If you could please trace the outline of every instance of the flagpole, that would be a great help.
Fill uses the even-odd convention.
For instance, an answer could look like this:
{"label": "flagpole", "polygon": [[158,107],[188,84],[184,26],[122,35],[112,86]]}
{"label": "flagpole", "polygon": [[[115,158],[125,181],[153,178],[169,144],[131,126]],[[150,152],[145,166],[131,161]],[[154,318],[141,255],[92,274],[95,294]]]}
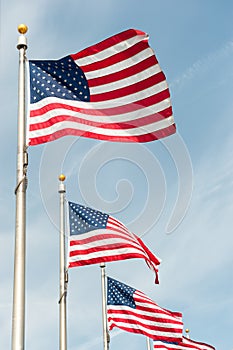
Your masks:
{"label": "flagpole", "polygon": [[60,196],[60,288],[59,311],[59,350],[67,350],[67,330],[66,309],[67,284],[68,282],[68,274],[65,263],[66,256],[65,227],[65,195],[66,191],[64,182],[66,177],[62,173],[59,177],[60,182],[59,184],[59,188],[58,192]]}
{"label": "flagpole", "polygon": [[16,201],[15,233],[14,271],[13,302],[12,327],[12,350],[24,350],[25,334],[25,260],[26,238],[26,205],[27,171],[28,159],[26,143],[25,110],[25,62],[26,60],[25,55],[27,47],[27,40],[24,35],[28,30],[27,26],[22,24],[18,26],[18,32],[21,34],[18,39],[17,48],[19,51],[19,70],[18,93],[18,135],[17,158],[17,184],[15,189]]}
{"label": "flagpole", "polygon": [[148,337],[146,338],[147,346],[147,350],[151,350],[150,342],[150,338]]}
{"label": "flagpole", "polygon": [[104,350],[108,350],[109,349],[110,337],[108,332],[107,323],[107,309],[106,304],[107,306],[106,297],[106,278],[105,267],[105,263],[101,263],[100,265],[101,271],[101,275],[102,293],[102,312],[103,330],[104,349]]}

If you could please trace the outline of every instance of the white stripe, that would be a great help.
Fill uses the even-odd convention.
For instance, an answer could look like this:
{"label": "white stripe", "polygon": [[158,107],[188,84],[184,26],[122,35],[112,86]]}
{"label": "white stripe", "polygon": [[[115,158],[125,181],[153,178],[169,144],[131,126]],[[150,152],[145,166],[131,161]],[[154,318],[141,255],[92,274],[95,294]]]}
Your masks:
{"label": "white stripe", "polygon": [[[182,332],[182,327],[176,327],[176,325],[166,323],[166,321],[162,322],[150,321],[144,320],[141,314],[141,317],[135,317],[131,315],[127,314],[128,315],[120,314],[108,313],[108,315],[117,321],[114,321],[118,323],[117,319],[119,318],[123,319],[119,322],[125,322],[123,321],[124,319],[126,323],[131,320],[137,323],[141,322],[139,326],[138,324],[138,328],[143,328],[147,326],[158,327],[162,327],[166,329],[167,330],[160,331],[149,329],[148,332],[162,332],[178,334],[178,338],[181,336]],[[175,332],[175,330],[180,331],[179,333]]]}
{"label": "white stripe", "polygon": [[161,72],[161,67],[157,64],[144,70],[136,74],[120,80],[106,84],[94,87],[91,87],[91,95],[100,94],[98,93],[103,93],[116,90],[125,87],[130,86],[136,83],[144,80],[156,74]]}
{"label": "white stripe", "polygon": [[108,223],[107,228],[110,229],[114,230],[115,232],[115,230],[119,232],[119,231],[122,232],[135,241],[137,241],[137,238],[135,238],[135,235],[129,231],[127,230],[128,229],[117,225],[112,224],[114,225],[110,224],[112,223]]}
{"label": "white stripe", "polygon": [[[107,115],[93,115],[85,114],[64,108],[60,108],[54,109],[38,116],[30,118],[30,125],[35,124],[47,121],[51,118],[60,115],[65,115],[80,118],[86,121],[90,121],[103,123],[108,124],[131,121],[153,114],[158,113],[163,110],[171,106],[170,97],[158,103],[135,111],[134,111],[118,115],[109,116]],[[60,103],[65,104],[65,101],[61,99],[52,97],[49,97],[41,101],[31,105],[31,110],[34,110],[42,108],[51,103]],[[96,110],[93,103],[85,103],[85,107],[78,102],[74,101],[67,101],[67,105],[88,110]]]}
{"label": "white stripe", "polygon": [[50,97],[43,98],[42,100],[41,100],[37,102],[33,103],[30,104],[30,110],[33,111],[42,108],[47,105],[51,103],[58,103],[69,106],[74,107],[85,109],[94,109],[94,108],[92,104],[93,103],[81,101],[67,100],[61,98],[48,96]]}
{"label": "white stripe", "polygon": [[110,57],[116,53],[122,52],[123,51],[139,42],[140,42],[148,38],[148,37],[147,33],[143,35],[135,35],[134,37],[124,40],[101,51],[91,55],[75,60],[75,63],[81,66],[83,66],[87,65],[91,63],[97,62],[107,58]]}
{"label": "white stripe", "polygon": [[119,327],[123,327],[129,329],[140,329],[149,334],[159,336],[176,338],[180,338],[182,334],[178,334],[174,332],[169,332],[152,330],[147,328],[140,325],[140,326],[133,324],[116,321],[114,320],[115,321],[110,320],[109,322],[109,326],[112,326],[110,325],[114,324]]}
{"label": "white stripe", "polygon": [[149,308],[154,307],[156,307],[161,310],[165,314],[173,319],[175,319],[179,322],[182,322],[182,316],[176,316],[172,311],[164,309],[159,306],[143,293],[139,291],[135,291],[134,295],[134,299],[136,303],[136,304],[141,306],[145,305]]}
{"label": "white stripe", "polygon": [[[151,320],[145,320],[147,321],[142,320],[142,322],[146,322],[146,324],[157,325],[163,326],[166,328],[173,328],[182,330],[183,329],[183,325],[182,324],[172,323],[167,323],[166,320],[169,320],[174,321],[174,317],[166,317],[162,314],[158,312],[155,310],[151,312],[142,310],[144,311],[142,312],[143,311],[136,312],[138,311],[134,309],[133,312],[131,308],[130,312],[131,310],[131,312],[135,313],[134,314],[130,316],[133,319],[137,319],[141,320],[142,314],[143,312],[143,315],[148,316],[152,318]],[[111,310],[111,314],[116,315],[113,317],[119,317],[119,314],[114,314],[114,311]],[[128,314],[126,315],[122,314],[122,318],[126,318],[127,319],[129,315]],[[156,321],[155,318],[160,318],[164,320],[165,321]],[[125,306],[124,309],[125,311]]]}
{"label": "white stripe", "polygon": [[129,233],[128,231],[124,232],[115,232],[117,231],[110,229],[112,228],[104,228],[102,229],[98,229],[87,232],[86,233],[78,234],[73,235],[72,233],[70,236],[70,241],[76,241],[74,240],[80,241],[94,237],[99,236],[103,237],[103,235],[110,234],[114,235],[116,237],[128,238],[129,239],[137,242],[137,239],[135,239],[135,235],[127,234]]}
{"label": "white stripe", "polygon": [[109,66],[95,70],[87,72],[86,73],[84,68],[84,70],[85,76],[87,80],[105,76],[114,73],[124,70],[152,56],[154,56],[154,54],[153,50],[149,47],[135,55],[124,60]]}
{"label": "white stripe", "polygon": [[[133,236],[127,234],[127,231],[126,233],[117,231],[110,229],[102,229],[104,230],[98,229],[100,230],[94,230],[83,234],[79,234],[75,235],[71,234],[69,238],[70,242],[74,242],[76,241],[80,243],[78,244],[85,244],[84,240],[90,240],[94,237],[97,242],[101,240],[101,241],[105,242],[106,240],[110,241],[113,239],[117,239],[126,241],[132,243],[130,242],[135,243],[139,246],[141,247],[141,245],[139,244],[137,239]],[[114,236],[111,238],[106,235],[110,234]]]}
{"label": "white stripe", "polygon": [[135,238],[133,234],[124,227],[118,225],[110,222],[108,222],[107,225],[107,229],[111,229],[123,232],[135,240]]}
{"label": "white stripe", "polygon": [[76,256],[70,256],[69,258],[69,262],[71,263],[73,262],[87,260],[87,261],[91,259],[96,258],[112,257],[122,255],[121,261],[122,260],[124,260],[124,255],[133,254],[137,254],[141,255],[142,258],[145,258],[144,254],[138,249],[134,248],[122,248],[120,249],[118,248],[107,251],[100,251],[94,252],[87,254],[87,253],[75,255]]}
{"label": "white stripe", "polygon": [[131,249],[131,247],[135,247],[134,248],[139,250],[142,252],[144,252],[144,250],[135,242],[130,241],[129,239],[120,237],[121,238],[103,238],[100,240],[92,241],[88,243],[84,243],[81,241],[79,241],[77,245],[72,245],[70,250],[73,251],[86,250],[84,249],[94,248],[96,247],[101,250],[102,249],[107,247],[110,245],[116,245],[116,250],[118,244],[127,244],[131,246],[124,249]]}
{"label": "white stripe", "polygon": [[[121,106],[130,103],[136,103],[142,99],[146,98],[159,93],[169,88],[168,87],[166,80],[163,81],[150,87],[148,87],[135,93],[128,94],[118,98],[109,99],[108,101],[109,103],[113,102],[113,106]],[[98,105],[97,106],[101,105],[102,102],[103,104],[103,101],[99,101],[101,102],[96,102],[94,103]],[[90,88],[90,93],[92,96],[92,88]],[[104,103],[106,103],[106,101],[105,100]]]}
{"label": "white stripe", "polygon": [[[71,250],[81,250],[90,248],[95,247],[99,247],[100,250],[103,246],[103,248],[109,245],[112,245],[117,244],[115,245],[123,244],[127,244],[136,248],[139,249],[144,252],[143,248],[138,244],[138,242],[132,240],[127,237],[122,236],[111,238],[98,236],[96,240],[95,241],[85,242],[84,243],[82,239],[76,240],[77,244],[71,245]],[[70,243],[74,242],[72,238],[71,237],[70,242]]]}
{"label": "white stripe", "polygon": [[113,217],[109,216],[108,221],[108,225],[111,221],[111,223],[115,223],[115,224],[120,226],[125,229],[127,229],[125,225],[121,222]]}
{"label": "white stripe", "polygon": [[143,135],[164,129],[174,124],[173,116],[154,123],[143,126],[130,129],[112,129],[100,128],[78,123],[66,121],[57,123],[52,126],[38,130],[30,131],[29,134],[30,139],[38,137],[55,133],[56,131],[63,130],[69,128],[76,130],[80,130],[84,133],[86,132],[90,132],[101,135],[112,136],[122,137],[123,136],[127,137],[130,136],[138,136]]}
{"label": "white stripe", "polygon": [[[110,309],[112,315],[116,315],[113,317],[119,317],[127,319],[129,316],[133,319],[139,319],[140,321],[148,323],[152,325],[158,325],[163,326],[167,328],[183,329],[183,325],[182,324],[178,324],[176,323],[177,319],[175,317],[169,316],[167,314],[159,312],[160,311],[158,310],[163,311],[160,307],[153,306],[155,307],[149,311],[144,311],[146,310],[141,311],[136,309],[132,309],[131,307],[118,305],[109,305],[109,311]],[[117,310],[128,311],[132,314],[126,314],[122,313],[120,317],[118,313],[115,314],[114,311]],[[142,319],[141,321],[142,314],[151,317],[152,319],[153,320],[146,320]],[[164,318],[164,321],[156,321],[152,318]],[[166,320],[170,320],[174,322],[175,323],[166,323]],[[138,303],[135,304],[138,305]],[[146,307],[146,305],[143,306]]]}

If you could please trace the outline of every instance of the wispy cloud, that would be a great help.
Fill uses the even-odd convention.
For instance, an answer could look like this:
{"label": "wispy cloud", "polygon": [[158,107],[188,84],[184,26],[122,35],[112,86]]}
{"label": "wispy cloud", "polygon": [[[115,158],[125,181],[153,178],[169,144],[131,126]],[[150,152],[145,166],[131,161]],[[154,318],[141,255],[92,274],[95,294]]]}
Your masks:
{"label": "wispy cloud", "polygon": [[216,51],[211,53],[195,62],[185,71],[184,71],[182,75],[176,78],[171,82],[170,87],[174,90],[178,87],[182,86],[187,82],[191,80],[199,74],[204,72],[215,65],[217,61],[219,61],[233,54],[233,40],[229,41],[223,46]]}

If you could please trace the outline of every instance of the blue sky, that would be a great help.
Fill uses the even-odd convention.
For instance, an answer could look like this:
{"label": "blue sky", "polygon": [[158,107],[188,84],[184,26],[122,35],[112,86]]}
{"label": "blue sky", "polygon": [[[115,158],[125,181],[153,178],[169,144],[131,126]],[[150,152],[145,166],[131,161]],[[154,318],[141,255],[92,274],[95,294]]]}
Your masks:
{"label": "blue sky", "polygon": [[[18,23],[25,23],[29,26],[27,58],[32,59],[55,59],[80,50],[105,38],[128,28],[141,29],[150,35],[150,43],[169,82],[178,133],[165,140],[143,145],[121,145],[68,137],[43,146],[29,148],[29,184],[27,194],[27,273],[26,312],[26,348],[33,350],[58,348],[59,243],[58,228],[58,175],[63,171],[66,175],[67,198],[110,212],[136,233],[143,236],[145,242],[162,261],[160,269],[160,286],[153,285],[153,275],[142,261],[131,260],[108,264],[107,272],[110,276],[139,289],[148,295],[162,307],[183,313],[184,325],[189,328],[192,339],[209,343],[222,350],[233,350],[232,328],[233,290],[232,256],[233,170],[232,152],[233,146],[232,124],[233,98],[233,30],[232,25],[233,5],[231,1],[192,0],[166,1],[148,0],[144,2],[115,0],[69,1],[23,1],[1,0],[1,17],[0,39],[1,57],[1,182],[0,199],[1,203],[0,264],[1,275],[0,294],[0,349],[10,349],[13,282],[14,227],[15,207],[14,189],[16,180],[17,107],[18,52],[16,48]],[[70,270],[68,297],[68,349],[102,349],[101,300],[100,269],[97,265]],[[147,349],[144,337],[121,332],[112,332],[110,350],[125,348],[132,350]],[[177,221],[168,223],[173,211]],[[172,228],[168,234],[167,225]]]}

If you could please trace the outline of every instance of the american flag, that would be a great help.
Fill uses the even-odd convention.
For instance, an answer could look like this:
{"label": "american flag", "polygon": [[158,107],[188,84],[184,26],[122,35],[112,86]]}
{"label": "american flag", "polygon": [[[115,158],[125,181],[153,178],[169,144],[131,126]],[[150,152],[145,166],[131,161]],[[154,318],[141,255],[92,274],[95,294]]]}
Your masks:
{"label": "american flag", "polygon": [[182,314],[177,312],[172,312],[162,308],[143,293],[127,285],[109,277],[107,277],[107,311],[109,330],[112,330],[115,326],[123,330],[144,335],[153,339],[172,341],[182,341],[182,336],[183,325],[182,320]]}
{"label": "american flag", "polygon": [[154,346],[154,349],[161,350],[171,350],[175,349],[180,350],[186,350],[190,349],[197,350],[214,350],[216,349],[212,346],[204,343],[198,342],[195,341],[187,338],[188,337],[183,337],[181,342],[179,344],[173,343],[168,342],[156,341],[153,342]]}
{"label": "american flag", "polygon": [[35,145],[54,140],[66,135],[74,135],[103,140],[123,142],[147,142],[162,138],[174,133],[176,129],[173,118],[169,91],[165,76],[161,69],[153,51],[148,44],[148,34],[135,29],[129,29],[81,51],[58,60],[29,60],[30,76],[30,109],[28,137],[28,145]]}
{"label": "american flag", "polygon": [[146,247],[142,240],[132,233],[120,222],[116,219],[106,214],[88,207],[78,204],[72,202],[68,202],[69,210],[70,238],[69,236],[69,249],[68,266],[70,267],[81,266],[105,262],[130,259],[133,258],[141,258],[145,260],[150,269],[151,269],[155,272],[156,278],[155,283],[158,283],[158,270],[157,266],[160,264],[160,260]]}

